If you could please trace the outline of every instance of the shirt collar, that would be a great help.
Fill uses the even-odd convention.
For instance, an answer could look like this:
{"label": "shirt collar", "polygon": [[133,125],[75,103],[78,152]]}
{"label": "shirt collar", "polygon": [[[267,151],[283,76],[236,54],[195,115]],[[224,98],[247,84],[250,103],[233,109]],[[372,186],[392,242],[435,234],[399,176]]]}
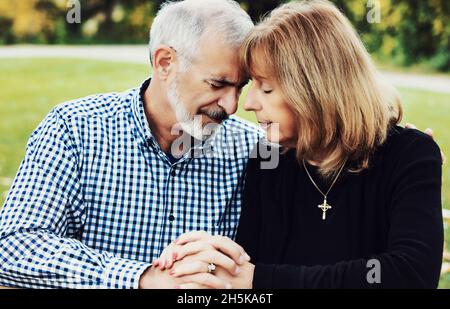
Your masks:
{"label": "shirt collar", "polygon": [[150,83],[151,78],[149,78],[138,88],[133,89],[132,96],[132,109],[133,115],[137,125],[138,132],[141,137],[145,143],[149,143],[153,140],[156,144],[156,141],[151,131],[144,109],[144,105],[143,96]]}

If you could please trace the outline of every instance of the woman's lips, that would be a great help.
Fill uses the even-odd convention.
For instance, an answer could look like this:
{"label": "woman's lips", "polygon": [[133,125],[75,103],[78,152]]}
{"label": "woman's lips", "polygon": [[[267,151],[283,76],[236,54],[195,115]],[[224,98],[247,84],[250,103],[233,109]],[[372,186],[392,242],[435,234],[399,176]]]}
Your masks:
{"label": "woman's lips", "polygon": [[265,130],[267,130],[272,123],[273,122],[259,122],[260,127]]}

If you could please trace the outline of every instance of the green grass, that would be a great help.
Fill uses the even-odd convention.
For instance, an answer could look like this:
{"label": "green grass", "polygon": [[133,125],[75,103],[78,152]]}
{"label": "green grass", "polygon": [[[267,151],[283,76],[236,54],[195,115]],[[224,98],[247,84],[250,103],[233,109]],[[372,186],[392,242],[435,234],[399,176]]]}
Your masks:
{"label": "green grass", "polygon": [[0,84],[2,89],[0,93],[0,177],[13,177],[24,154],[27,138],[54,105],[68,100],[99,92],[106,92],[122,90],[136,86],[148,75],[146,67],[141,65],[131,65],[94,61],[83,61],[67,59],[63,60],[50,59],[28,60],[1,60],[0,61]]}
{"label": "green grass", "polygon": [[[4,203],[6,193],[24,155],[26,143],[31,133],[55,104],[90,94],[125,90],[137,86],[149,76],[149,68],[144,65],[82,60],[60,59],[12,59],[6,60],[0,59],[0,83],[1,87],[0,96],[0,206]],[[404,102],[405,113],[404,120],[415,124],[421,129],[429,127],[434,128],[435,138],[443,151],[450,156],[450,95],[434,93],[409,89],[400,89]],[[450,210],[450,170],[444,165],[443,188],[443,206]],[[450,275],[445,275],[441,281],[441,287],[450,288]],[[254,120],[253,114],[247,113],[240,108],[238,114],[246,119]],[[447,229],[446,234],[447,244],[450,249],[450,235]]]}

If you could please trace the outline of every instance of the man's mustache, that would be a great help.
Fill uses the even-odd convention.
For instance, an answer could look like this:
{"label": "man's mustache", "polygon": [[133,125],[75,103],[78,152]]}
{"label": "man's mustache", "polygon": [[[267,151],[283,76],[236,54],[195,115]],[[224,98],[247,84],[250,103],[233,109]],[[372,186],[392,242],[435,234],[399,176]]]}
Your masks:
{"label": "man's mustache", "polygon": [[210,118],[218,122],[221,122],[229,118],[229,116],[223,108],[219,107],[219,108],[213,110],[209,110],[205,109],[206,110],[200,110],[199,114],[208,116]]}

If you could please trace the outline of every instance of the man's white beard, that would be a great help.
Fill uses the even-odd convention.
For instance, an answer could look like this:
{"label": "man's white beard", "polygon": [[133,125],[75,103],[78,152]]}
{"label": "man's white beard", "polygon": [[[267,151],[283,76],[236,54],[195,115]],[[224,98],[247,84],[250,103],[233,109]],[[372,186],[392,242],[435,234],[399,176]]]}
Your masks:
{"label": "man's white beard", "polygon": [[177,79],[174,79],[169,86],[167,94],[168,100],[172,108],[175,113],[176,118],[178,122],[181,126],[182,130],[198,140],[206,140],[212,134],[211,130],[204,130],[202,123],[202,117],[199,115],[194,115],[190,113],[186,108],[179,95],[178,90]]}

